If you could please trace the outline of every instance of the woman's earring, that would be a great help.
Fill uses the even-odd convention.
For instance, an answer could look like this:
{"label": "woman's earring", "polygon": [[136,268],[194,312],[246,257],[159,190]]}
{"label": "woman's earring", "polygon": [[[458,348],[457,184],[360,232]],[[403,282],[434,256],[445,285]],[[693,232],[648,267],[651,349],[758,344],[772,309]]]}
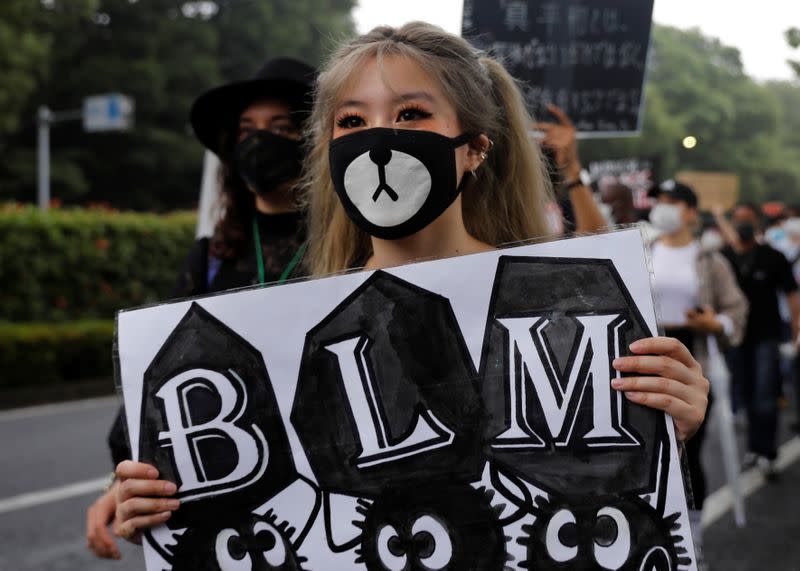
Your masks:
{"label": "woman's earring", "polygon": [[477,175],[476,174],[475,169],[474,169],[470,171],[472,175],[475,179],[477,179]]}
{"label": "woman's earring", "polygon": [[486,160],[487,157],[489,152],[493,149],[494,145],[494,144],[493,140],[489,139],[489,147],[481,151],[480,155],[482,160]]}

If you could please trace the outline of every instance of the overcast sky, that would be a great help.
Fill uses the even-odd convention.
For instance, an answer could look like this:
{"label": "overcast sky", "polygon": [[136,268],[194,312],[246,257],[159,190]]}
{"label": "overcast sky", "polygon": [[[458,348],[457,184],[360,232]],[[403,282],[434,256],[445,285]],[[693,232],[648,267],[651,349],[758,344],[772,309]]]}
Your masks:
{"label": "overcast sky", "polygon": [[[800,0],[760,0],[754,3],[741,0],[655,0],[654,17],[656,22],[683,28],[698,27],[707,35],[718,37],[726,44],[740,48],[746,72],[757,79],[788,79],[793,77],[791,69],[785,62],[792,54],[783,37],[784,30],[792,26],[800,27]],[[414,20],[424,20],[438,25],[453,33],[460,33],[463,0],[359,0],[354,14],[358,31],[363,32],[382,24],[397,25]],[[800,59],[800,50],[795,50],[794,59]]]}

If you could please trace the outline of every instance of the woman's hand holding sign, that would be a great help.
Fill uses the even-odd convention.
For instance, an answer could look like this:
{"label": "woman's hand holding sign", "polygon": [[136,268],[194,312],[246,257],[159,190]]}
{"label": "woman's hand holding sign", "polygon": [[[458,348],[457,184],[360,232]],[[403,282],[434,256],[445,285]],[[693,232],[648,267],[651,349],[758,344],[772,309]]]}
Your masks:
{"label": "woman's hand holding sign", "polygon": [[116,472],[119,483],[117,487],[117,503],[115,531],[118,535],[134,543],[141,543],[141,530],[164,523],[180,505],[179,500],[169,498],[177,492],[177,487],[174,483],[157,479],[159,474],[156,468],[148,464],[126,460],[117,465]]}
{"label": "woman's hand holding sign", "polygon": [[677,438],[682,441],[689,439],[697,430],[704,420],[708,404],[709,382],[704,376],[700,366],[683,343],[673,338],[663,337],[654,337],[639,340],[631,344],[630,349],[636,356],[616,358],[613,363],[615,369],[624,373],[638,373],[644,376],[625,377],[612,380],[612,386],[616,389],[623,391],[626,397],[633,402],[667,412],[673,417]]}

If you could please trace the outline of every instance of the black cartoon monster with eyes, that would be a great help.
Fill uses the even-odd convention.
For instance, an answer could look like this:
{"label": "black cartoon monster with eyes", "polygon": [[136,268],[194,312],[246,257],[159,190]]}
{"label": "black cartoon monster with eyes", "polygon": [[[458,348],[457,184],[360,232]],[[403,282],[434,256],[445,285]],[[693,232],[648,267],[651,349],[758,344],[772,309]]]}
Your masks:
{"label": "black cartoon monster with eyes", "polygon": [[532,511],[536,518],[534,524],[523,526],[524,536],[517,541],[526,548],[527,558],[519,567],[532,570],[581,570],[585,569],[617,571],[676,571],[687,568],[691,561],[686,555],[686,549],[678,545],[684,539],[675,533],[680,529],[677,513],[664,518],[650,504],[636,496],[612,496],[554,497],[549,500],[539,495]]}
{"label": "black cartoon monster with eyes", "polygon": [[370,502],[363,502],[360,510],[365,520],[356,524],[362,531],[356,562],[363,563],[370,571],[415,571],[480,569],[490,571],[504,569],[507,560],[505,535],[496,509],[490,503],[491,493],[482,488],[477,489],[465,484],[444,484],[440,485],[387,489]]}
{"label": "black cartoon monster with eyes", "polygon": [[302,571],[306,559],[298,554],[290,539],[293,531],[285,522],[279,523],[271,512],[262,517],[251,513],[249,517],[237,517],[235,522],[218,521],[215,526],[196,527],[188,530],[181,535],[173,551],[172,558],[175,562],[171,571]]}

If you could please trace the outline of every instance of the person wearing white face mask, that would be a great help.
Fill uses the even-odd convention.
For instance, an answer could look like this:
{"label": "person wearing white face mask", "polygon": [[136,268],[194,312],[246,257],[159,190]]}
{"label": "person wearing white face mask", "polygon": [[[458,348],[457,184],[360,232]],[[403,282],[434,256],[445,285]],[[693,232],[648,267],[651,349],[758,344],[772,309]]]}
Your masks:
{"label": "person wearing white face mask", "polygon": [[[669,180],[653,188],[648,195],[658,200],[650,214],[650,221],[662,234],[651,244],[652,262],[655,278],[654,287],[660,303],[661,317],[666,334],[678,338],[691,349],[698,361],[705,366],[708,335],[714,335],[722,347],[735,345],[742,341],[749,304],[738,286],[732,269],[726,259],[714,249],[705,248],[695,237],[694,229],[699,220],[697,195],[686,185]],[[700,460],[700,452],[704,434],[704,424],[693,440],[687,443],[687,456],[696,509],[689,512],[696,546],[701,545],[700,522],[705,492],[705,480]],[[709,394],[709,408],[713,400]]]}

